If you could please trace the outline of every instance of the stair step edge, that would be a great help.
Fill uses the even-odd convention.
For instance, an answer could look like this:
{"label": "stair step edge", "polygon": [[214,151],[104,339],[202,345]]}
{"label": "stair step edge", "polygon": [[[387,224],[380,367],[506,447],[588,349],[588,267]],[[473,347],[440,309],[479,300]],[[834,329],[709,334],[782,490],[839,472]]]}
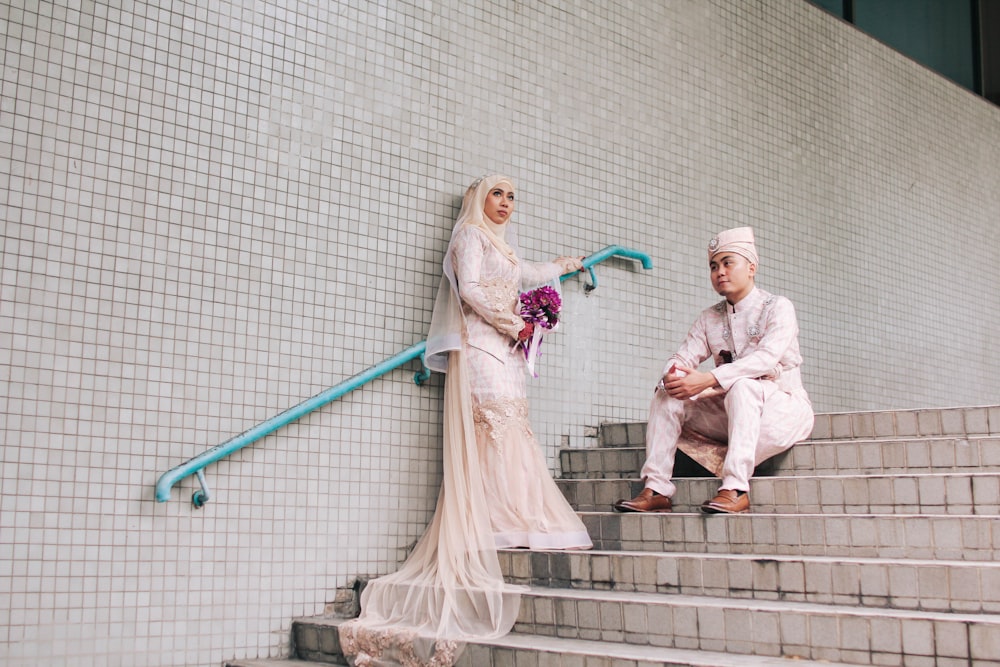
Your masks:
{"label": "stair step edge", "polygon": [[[711,651],[558,637],[516,631],[495,639],[469,641],[458,663],[458,667],[489,665],[491,661],[479,659],[496,650],[527,651],[565,656],[619,660],[648,664],[656,664],[680,667],[787,667],[791,658],[798,667],[871,667],[859,664],[805,659],[798,656],[773,656],[726,653]],[[229,663],[227,667],[302,667],[337,663],[305,662],[301,661],[263,662],[244,661]],[[326,626],[332,628],[348,620],[328,617],[297,618],[295,622]]]}
{"label": "stair step edge", "polygon": [[1000,569],[1000,561],[968,560],[873,557],[784,554],[762,554],[699,552],[666,552],[627,550],[609,550],[595,549],[583,551],[550,550],[538,549],[527,550],[521,549],[499,549],[499,554],[509,554],[513,556],[537,554],[560,555],[577,558],[586,557],[608,557],[612,558],[631,557],[675,559],[680,558],[695,558],[702,560],[774,561],[794,563],[805,561],[812,563],[847,564],[863,565],[867,564],[882,565],[895,563],[900,565],[915,566],[991,569]]}
{"label": "stair step edge", "polygon": [[889,609],[778,600],[765,600],[746,598],[727,598],[676,594],[666,595],[642,592],[594,590],[560,589],[531,586],[525,595],[538,598],[606,602],[621,602],[627,604],[641,603],[664,606],[693,606],[701,608],[740,608],[748,611],[818,613],[830,615],[834,614],[857,617],[869,617],[966,623],[991,623],[1000,628],[1000,614],[980,613],[924,611],[893,608]]}
{"label": "stair step edge", "polygon": [[321,662],[304,660],[292,658],[273,658],[259,659],[237,659],[225,661],[223,667],[323,667],[332,666],[343,667],[343,663]]}
{"label": "stair step edge", "polygon": [[[788,667],[791,657],[736,654],[620,643],[592,640],[570,639],[514,632],[488,643],[492,647],[520,650],[535,650],[540,652],[587,657],[591,656],[656,664],[679,665],[694,667]],[[802,659],[795,657],[794,664],[799,667],[862,667],[851,663],[835,663]]]}

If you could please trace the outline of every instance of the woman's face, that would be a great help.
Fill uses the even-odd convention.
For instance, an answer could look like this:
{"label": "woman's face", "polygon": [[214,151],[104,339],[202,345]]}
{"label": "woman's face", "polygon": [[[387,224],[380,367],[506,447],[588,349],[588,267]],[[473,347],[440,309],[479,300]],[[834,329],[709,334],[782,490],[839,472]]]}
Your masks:
{"label": "woman's face", "polygon": [[492,222],[499,225],[507,222],[514,210],[515,206],[515,196],[513,191],[508,184],[500,183],[488,192],[485,200],[484,213],[487,218]]}

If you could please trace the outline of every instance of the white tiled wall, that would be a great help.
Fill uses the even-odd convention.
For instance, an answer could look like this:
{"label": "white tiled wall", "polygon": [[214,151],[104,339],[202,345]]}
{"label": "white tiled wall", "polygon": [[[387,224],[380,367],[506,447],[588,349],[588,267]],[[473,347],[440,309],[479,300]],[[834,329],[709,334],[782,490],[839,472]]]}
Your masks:
{"label": "white tiled wall", "polygon": [[647,0],[623,3],[461,0],[153,2],[0,0],[2,280],[0,308],[0,483],[0,662],[6,665],[217,665],[227,657],[281,655],[293,616],[317,614],[352,577],[391,571],[429,518],[438,485],[441,378],[416,388],[411,367],[393,373],[206,471],[215,498],[203,510],[192,509],[190,479],[164,505],[153,501],[153,484],[163,471],[424,338],[448,234],[465,184],[486,171],[506,171],[519,183],[521,243],[528,260],[622,244],[650,253],[655,269],[618,259],[598,267],[599,290],[586,297],[579,277],[566,282],[565,330],[546,341],[540,379],[532,381],[532,420],[551,457],[560,444],[587,446],[589,428],[607,420],[642,420],[657,371],[700,309],[713,301],[702,249],[714,231],[753,224],[762,256],[759,285],[792,297],[798,307],[808,386],[820,411],[998,403],[1000,111],[799,0]]}

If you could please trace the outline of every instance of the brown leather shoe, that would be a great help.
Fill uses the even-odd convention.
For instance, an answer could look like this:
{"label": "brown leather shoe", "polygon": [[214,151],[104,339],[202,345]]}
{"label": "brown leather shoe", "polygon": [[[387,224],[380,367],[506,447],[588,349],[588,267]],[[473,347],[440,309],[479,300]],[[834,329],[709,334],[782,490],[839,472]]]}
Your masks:
{"label": "brown leather shoe", "polygon": [[740,494],[737,490],[724,489],[720,489],[717,495],[712,499],[704,502],[700,507],[700,511],[707,514],[720,513],[733,514],[749,512],[750,506],[749,493]]}
{"label": "brown leather shoe", "polygon": [[631,500],[623,499],[616,501],[613,505],[614,510],[621,512],[639,512],[666,513],[672,511],[672,503],[670,498],[656,492],[649,488],[645,488],[640,494]]}

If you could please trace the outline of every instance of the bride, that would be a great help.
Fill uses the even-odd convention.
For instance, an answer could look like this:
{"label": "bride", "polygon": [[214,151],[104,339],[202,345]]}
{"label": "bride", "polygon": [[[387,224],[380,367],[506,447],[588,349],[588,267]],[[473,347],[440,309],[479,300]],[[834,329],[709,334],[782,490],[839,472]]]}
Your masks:
{"label": "bride", "polygon": [[517,617],[521,588],[504,583],[495,551],[499,548],[586,549],[593,547],[587,531],[554,482],[530,426],[526,393],[526,359],[521,345],[533,334],[533,326],[517,313],[520,289],[536,286],[583,267],[579,257],[560,257],[545,263],[528,263],[519,258],[516,233],[511,219],[516,203],[513,180],[497,174],[476,179],[467,189],[444,261],[444,274],[432,318],[425,356],[428,369],[445,373],[443,448],[444,475],[433,519],[406,562],[394,573],[369,582],[362,595],[361,617],[340,625],[341,648],[354,664],[450,665],[457,659],[462,640],[495,638],[508,633]]}

